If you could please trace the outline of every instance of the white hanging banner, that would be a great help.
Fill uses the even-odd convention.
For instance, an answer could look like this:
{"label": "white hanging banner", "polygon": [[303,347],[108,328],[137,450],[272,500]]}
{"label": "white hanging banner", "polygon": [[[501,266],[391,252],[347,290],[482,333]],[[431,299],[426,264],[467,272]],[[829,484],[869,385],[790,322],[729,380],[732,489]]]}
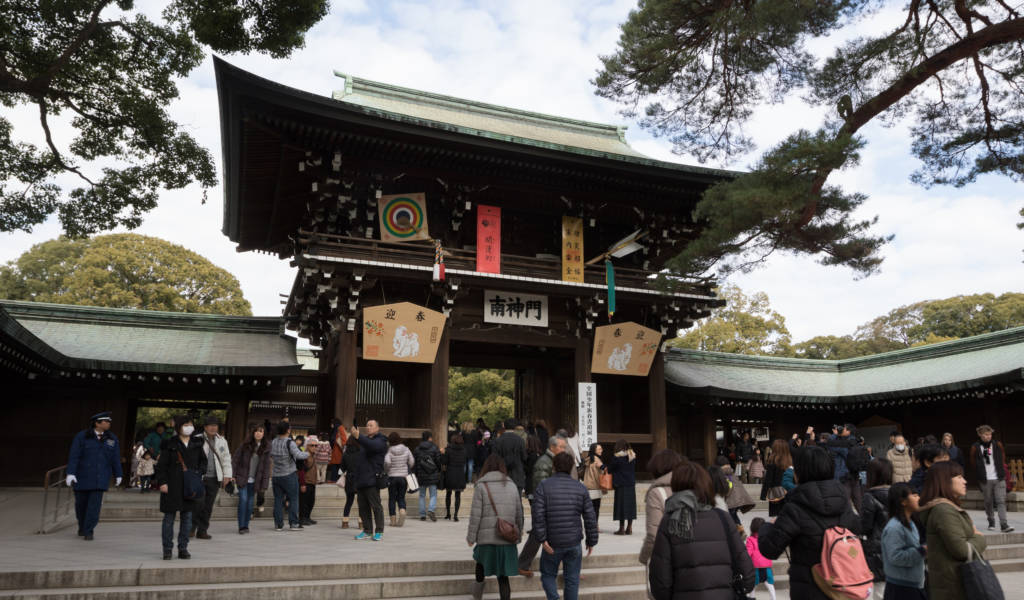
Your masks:
{"label": "white hanging banner", "polygon": [[596,383],[579,382],[578,387],[578,411],[579,421],[578,432],[581,451],[588,451],[592,443],[597,443]]}

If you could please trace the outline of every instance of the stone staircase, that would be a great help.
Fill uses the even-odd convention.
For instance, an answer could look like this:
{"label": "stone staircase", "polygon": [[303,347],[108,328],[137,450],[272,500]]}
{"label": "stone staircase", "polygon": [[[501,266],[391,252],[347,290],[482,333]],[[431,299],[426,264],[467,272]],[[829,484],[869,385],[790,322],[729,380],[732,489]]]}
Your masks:
{"label": "stone staircase", "polygon": [[[467,598],[472,588],[474,562],[467,560],[440,560],[362,563],[322,564],[288,564],[268,566],[206,567],[200,563],[186,567],[109,569],[56,571],[9,572],[0,577],[0,598],[52,600],[65,599],[144,600],[288,600],[293,599],[316,600],[329,598],[431,600]],[[596,554],[583,560],[580,598],[598,600],[640,600],[646,598],[646,569],[637,563],[635,554]],[[997,572],[1024,571],[1024,533],[989,534],[986,555]],[[513,597],[519,599],[544,598],[538,578],[512,577]],[[777,589],[788,589],[787,564],[784,558],[775,562]],[[489,577],[484,597],[497,598],[496,581]]]}

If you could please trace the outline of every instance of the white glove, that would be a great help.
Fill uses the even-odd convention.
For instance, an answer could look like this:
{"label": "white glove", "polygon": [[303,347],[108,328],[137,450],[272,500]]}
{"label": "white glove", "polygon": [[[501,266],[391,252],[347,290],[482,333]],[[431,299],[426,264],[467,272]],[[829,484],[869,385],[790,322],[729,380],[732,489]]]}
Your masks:
{"label": "white glove", "polygon": [[71,487],[73,483],[77,483],[77,479],[75,475],[67,475],[66,480],[66,486]]}
{"label": "white glove", "polygon": [[120,486],[122,479],[121,477],[116,477],[115,480],[115,486]]}

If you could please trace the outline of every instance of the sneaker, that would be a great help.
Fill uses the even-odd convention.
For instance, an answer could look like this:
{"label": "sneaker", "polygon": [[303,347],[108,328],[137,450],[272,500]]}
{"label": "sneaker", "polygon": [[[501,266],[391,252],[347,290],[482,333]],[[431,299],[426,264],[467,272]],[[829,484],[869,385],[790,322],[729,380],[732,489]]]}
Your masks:
{"label": "sneaker", "polygon": [[355,536],[354,539],[357,540],[364,540],[371,539],[372,536],[368,534],[365,532],[361,532]]}
{"label": "sneaker", "polygon": [[178,554],[178,558],[181,559],[189,559],[191,558],[191,554],[186,550],[179,550]]}
{"label": "sneaker", "polygon": [[166,549],[163,553],[163,560],[171,560],[172,558],[172,551]]}
{"label": "sneaker", "polygon": [[248,534],[249,532],[249,528],[245,527],[247,528],[240,528],[239,530],[239,534]]}
{"label": "sneaker", "polygon": [[420,516],[420,520],[422,521],[426,521],[426,516]]}
{"label": "sneaker", "polygon": [[290,525],[289,527],[289,531],[301,531],[304,529],[302,525],[298,524],[299,525]]}
{"label": "sneaker", "polygon": [[990,522],[988,525],[988,530],[991,531],[995,531],[996,527],[994,522]]}
{"label": "sneaker", "polygon": [[1008,533],[1012,532],[1016,529],[1008,524],[1005,524],[1001,529],[1001,533]]}
{"label": "sneaker", "polygon": [[428,511],[428,515],[430,519],[432,522],[436,522],[437,519],[435,513],[432,511]]}
{"label": "sneaker", "polygon": [[379,533],[375,533],[372,537],[373,541],[378,541],[376,542],[382,541],[382,533],[377,532]]}

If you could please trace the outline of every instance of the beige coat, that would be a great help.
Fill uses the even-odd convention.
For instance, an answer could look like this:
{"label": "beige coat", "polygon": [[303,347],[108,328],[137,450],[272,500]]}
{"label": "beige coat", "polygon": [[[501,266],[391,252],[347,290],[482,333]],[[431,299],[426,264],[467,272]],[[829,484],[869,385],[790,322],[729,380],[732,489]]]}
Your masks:
{"label": "beige coat", "polygon": [[[523,531],[524,517],[522,504],[518,489],[513,481],[498,471],[491,471],[479,479],[475,485],[466,540],[471,543],[483,545],[512,545],[497,534],[496,526],[498,517],[517,525],[520,534],[520,542]],[[494,504],[497,511],[497,516],[487,496],[488,488],[492,495]]]}
{"label": "beige coat", "polygon": [[894,447],[887,452],[886,458],[893,464],[893,483],[902,483],[909,482],[913,473],[913,464],[910,449],[906,448],[903,452],[899,452]]}
{"label": "beige coat", "polygon": [[658,478],[652,483],[645,496],[646,526],[646,535],[639,556],[640,564],[648,565],[653,549],[660,522],[663,518],[665,502],[672,495],[671,484],[672,473],[670,472]]}

